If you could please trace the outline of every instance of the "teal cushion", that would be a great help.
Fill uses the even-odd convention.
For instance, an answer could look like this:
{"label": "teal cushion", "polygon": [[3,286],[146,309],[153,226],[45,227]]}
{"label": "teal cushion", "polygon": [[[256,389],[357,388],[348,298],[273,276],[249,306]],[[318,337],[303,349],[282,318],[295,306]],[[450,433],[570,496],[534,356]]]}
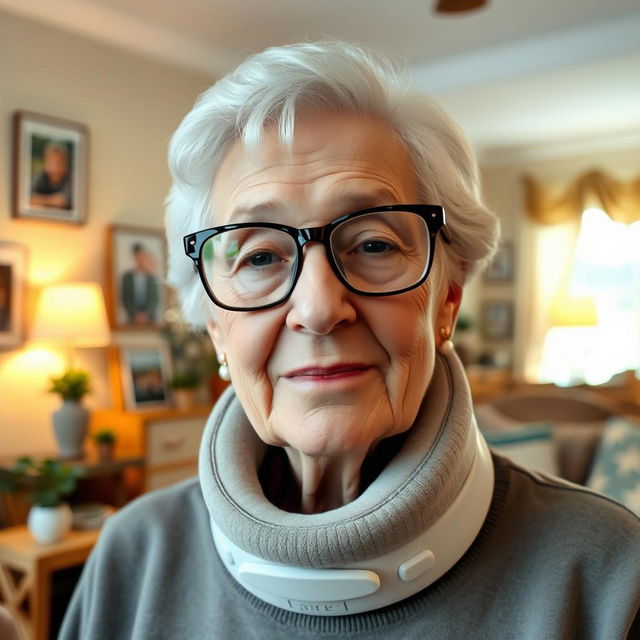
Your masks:
{"label": "teal cushion", "polygon": [[611,418],[604,427],[602,438],[596,454],[587,486],[596,492],[601,493],[623,504],[640,516],[640,426],[622,418]]}
{"label": "teal cushion", "polygon": [[482,431],[490,447],[496,452],[509,458],[522,466],[553,475],[558,475],[558,466],[553,435],[553,424],[548,422],[536,422],[534,423],[525,423],[510,427],[492,430],[486,429]]}

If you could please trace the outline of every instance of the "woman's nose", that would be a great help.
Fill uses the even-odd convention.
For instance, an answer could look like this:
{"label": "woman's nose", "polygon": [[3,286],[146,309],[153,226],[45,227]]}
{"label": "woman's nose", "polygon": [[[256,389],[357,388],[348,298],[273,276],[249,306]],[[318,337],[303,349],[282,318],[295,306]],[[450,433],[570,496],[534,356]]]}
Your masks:
{"label": "woman's nose", "polygon": [[340,282],[330,266],[323,245],[314,244],[305,246],[302,270],[290,299],[290,307],[286,321],[288,328],[297,331],[305,331],[319,335],[327,335],[340,326],[351,324],[356,320],[356,311],[350,300],[353,294]]}

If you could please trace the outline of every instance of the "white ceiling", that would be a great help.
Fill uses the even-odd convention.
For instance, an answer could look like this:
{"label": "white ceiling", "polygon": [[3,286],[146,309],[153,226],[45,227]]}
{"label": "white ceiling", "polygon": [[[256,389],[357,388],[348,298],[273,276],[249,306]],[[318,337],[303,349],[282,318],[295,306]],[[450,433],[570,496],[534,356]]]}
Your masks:
{"label": "white ceiling", "polygon": [[595,149],[640,143],[640,0],[490,0],[486,9],[462,15],[439,16],[433,12],[433,0],[197,0],[0,0],[0,8],[111,44],[215,76],[222,74],[249,54],[270,45],[326,37],[361,41],[411,65],[417,83],[437,98],[469,134],[483,161],[507,161],[525,153],[535,154],[562,147],[567,153],[573,145]]}

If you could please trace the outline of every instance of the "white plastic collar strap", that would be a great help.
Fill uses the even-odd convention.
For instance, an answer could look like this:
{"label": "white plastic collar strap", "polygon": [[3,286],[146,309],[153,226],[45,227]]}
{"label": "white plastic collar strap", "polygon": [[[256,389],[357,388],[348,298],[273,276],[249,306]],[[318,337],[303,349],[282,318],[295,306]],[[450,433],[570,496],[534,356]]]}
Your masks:
{"label": "white plastic collar strap", "polygon": [[450,506],[428,530],[391,552],[368,560],[330,569],[294,567],[266,561],[241,549],[225,537],[211,518],[211,526],[216,547],[229,573],[249,592],[266,602],[281,608],[311,615],[332,616],[359,613],[374,610],[402,600],[420,591],[438,579],[462,557],[479,533],[490,507],[494,483],[493,463],[487,445],[474,423],[476,453],[471,469],[459,493]]}

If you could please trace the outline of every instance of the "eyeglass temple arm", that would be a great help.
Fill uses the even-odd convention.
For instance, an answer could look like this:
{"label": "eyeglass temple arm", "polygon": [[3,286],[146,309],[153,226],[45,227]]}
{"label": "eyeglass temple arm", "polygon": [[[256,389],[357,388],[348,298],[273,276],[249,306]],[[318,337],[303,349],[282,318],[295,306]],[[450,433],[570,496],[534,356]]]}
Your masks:
{"label": "eyeglass temple arm", "polygon": [[198,264],[199,260],[193,249],[194,249],[196,241],[196,234],[190,234],[183,238],[185,253],[192,261],[193,271],[198,274]]}

